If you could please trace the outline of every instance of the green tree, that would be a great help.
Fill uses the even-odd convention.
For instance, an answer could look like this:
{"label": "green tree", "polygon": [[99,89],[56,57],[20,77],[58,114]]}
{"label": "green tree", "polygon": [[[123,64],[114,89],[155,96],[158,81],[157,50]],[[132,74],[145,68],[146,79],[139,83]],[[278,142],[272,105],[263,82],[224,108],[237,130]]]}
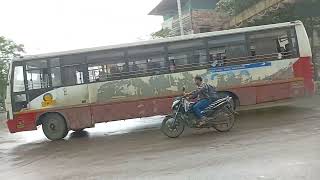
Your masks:
{"label": "green tree", "polygon": [[230,15],[231,16],[233,16],[238,14],[250,6],[255,5],[256,3],[260,1],[261,0],[220,0],[217,4],[217,9],[226,13]]}
{"label": "green tree", "polygon": [[166,28],[164,28],[160,30],[151,34],[152,38],[155,39],[170,37],[171,37],[170,33],[170,29]]}
{"label": "green tree", "polygon": [[[284,8],[279,9],[279,10],[272,13],[268,14],[261,18],[258,18],[255,20],[244,25],[249,26],[260,25],[267,24],[285,22],[297,20],[303,21],[309,33],[311,31],[314,25],[318,25],[320,21],[319,16],[320,18],[320,0],[304,0],[299,2],[291,4],[287,4]],[[221,0],[218,4],[217,9],[232,16],[234,16],[240,13],[246,9],[254,5],[258,2],[263,0]]]}
{"label": "green tree", "polygon": [[4,98],[6,89],[7,79],[8,69],[8,65],[13,58],[18,57],[24,52],[24,48],[23,45],[19,44],[17,44],[11,40],[8,39],[2,36],[0,36],[0,103],[3,103]]}

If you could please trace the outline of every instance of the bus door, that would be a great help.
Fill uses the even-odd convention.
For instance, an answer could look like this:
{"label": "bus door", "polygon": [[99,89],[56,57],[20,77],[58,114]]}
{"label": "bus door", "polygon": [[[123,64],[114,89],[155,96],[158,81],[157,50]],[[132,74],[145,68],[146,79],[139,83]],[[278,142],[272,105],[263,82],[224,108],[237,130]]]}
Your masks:
{"label": "bus door", "polygon": [[18,112],[26,108],[27,108],[28,101],[27,98],[25,80],[25,66],[20,62],[15,62],[13,65],[12,69],[11,84],[12,84],[11,88],[12,96],[11,94],[12,111],[14,112]]}

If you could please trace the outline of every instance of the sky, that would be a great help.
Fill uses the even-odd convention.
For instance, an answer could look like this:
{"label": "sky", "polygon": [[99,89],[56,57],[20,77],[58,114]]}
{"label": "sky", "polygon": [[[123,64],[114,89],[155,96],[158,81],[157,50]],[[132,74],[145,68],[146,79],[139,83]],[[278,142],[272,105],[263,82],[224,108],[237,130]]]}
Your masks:
{"label": "sky", "polygon": [[1,19],[0,26],[0,36],[4,36],[18,43],[24,44],[26,52],[26,54],[36,54],[94,47],[133,42],[150,39],[150,34],[161,29],[162,17],[156,16],[149,16],[148,13],[162,0],[139,0],[135,1],[131,0],[0,0],[0,15]]}

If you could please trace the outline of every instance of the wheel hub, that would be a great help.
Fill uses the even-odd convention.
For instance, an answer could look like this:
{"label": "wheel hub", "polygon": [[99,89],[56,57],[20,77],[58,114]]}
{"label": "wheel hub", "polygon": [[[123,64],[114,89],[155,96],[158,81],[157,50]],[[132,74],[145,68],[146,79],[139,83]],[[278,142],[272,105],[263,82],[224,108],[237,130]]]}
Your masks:
{"label": "wheel hub", "polygon": [[49,125],[49,126],[51,130],[54,130],[52,131],[56,130],[56,125],[52,123]]}
{"label": "wheel hub", "polygon": [[174,124],[174,119],[172,118],[167,121],[168,124],[167,125],[170,130],[176,130],[176,128],[177,124]]}

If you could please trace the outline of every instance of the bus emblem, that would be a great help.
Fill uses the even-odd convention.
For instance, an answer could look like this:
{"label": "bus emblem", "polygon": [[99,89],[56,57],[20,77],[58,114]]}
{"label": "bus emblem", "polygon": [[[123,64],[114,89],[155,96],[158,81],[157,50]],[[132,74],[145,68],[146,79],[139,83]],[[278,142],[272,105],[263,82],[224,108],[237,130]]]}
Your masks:
{"label": "bus emblem", "polygon": [[43,98],[42,107],[46,107],[51,106],[56,104],[56,100],[54,100],[53,95],[49,93],[48,93],[44,95]]}

